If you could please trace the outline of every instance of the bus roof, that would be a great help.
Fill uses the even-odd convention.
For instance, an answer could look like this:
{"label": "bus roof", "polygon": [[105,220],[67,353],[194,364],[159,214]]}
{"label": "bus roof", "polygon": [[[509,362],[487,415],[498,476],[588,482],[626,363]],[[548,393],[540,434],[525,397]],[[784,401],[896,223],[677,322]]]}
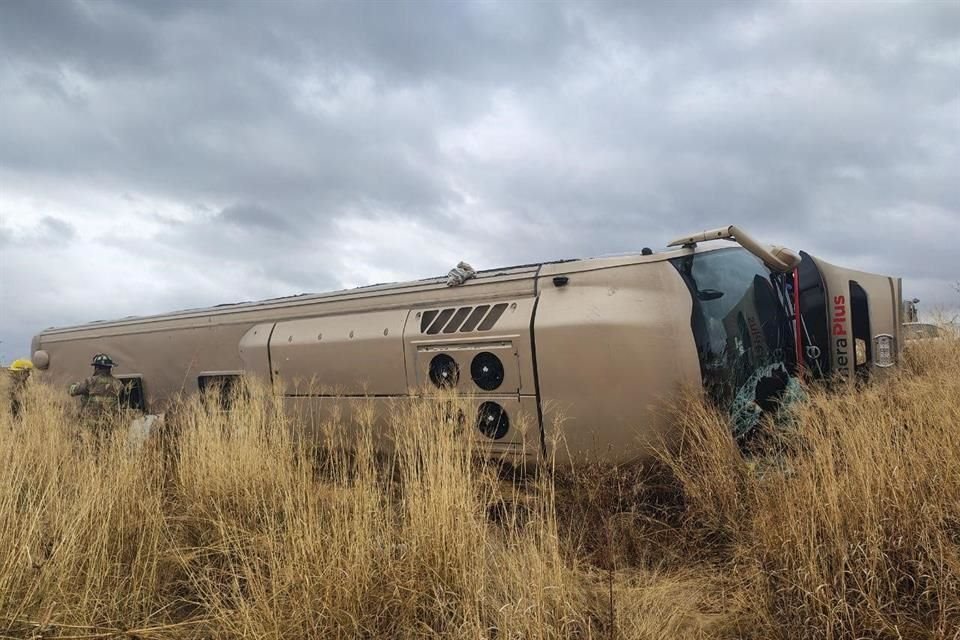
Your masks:
{"label": "bus roof", "polygon": [[[121,327],[167,320],[174,320],[213,316],[225,316],[253,311],[293,308],[328,301],[342,301],[447,290],[446,275],[404,282],[375,284],[328,292],[299,294],[255,301],[237,302],[142,316],[132,316],[111,320],[101,320],[76,325],[48,328],[40,332],[39,336],[51,336],[79,331],[86,331]],[[547,267],[564,267],[550,270],[567,272],[586,271],[647,262],[659,262],[680,255],[710,251],[724,247],[714,245],[655,252],[645,255],[636,252],[577,259],[565,259],[481,270],[477,271],[476,277],[453,289],[465,288],[527,280],[531,281]],[[429,294],[424,297],[423,304],[430,304]]]}

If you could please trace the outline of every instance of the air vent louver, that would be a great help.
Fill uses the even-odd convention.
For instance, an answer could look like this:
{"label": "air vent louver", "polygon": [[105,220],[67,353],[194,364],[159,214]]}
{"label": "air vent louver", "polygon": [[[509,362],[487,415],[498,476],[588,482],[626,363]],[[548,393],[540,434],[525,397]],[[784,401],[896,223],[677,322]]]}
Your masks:
{"label": "air vent louver", "polygon": [[500,318],[508,305],[505,303],[501,303],[494,306],[478,327],[478,331],[487,331],[493,328],[493,327]]}
{"label": "air vent louver", "polygon": [[421,319],[421,333],[425,333],[427,329],[431,324],[436,317],[440,310],[430,310],[422,313]]}
{"label": "air vent louver", "polygon": [[427,330],[428,334],[438,334],[451,318],[454,315],[455,309],[451,308],[440,311],[433,323],[429,327]]}
{"label": "air vent louver", "polygon": [[494,327],[508,307],[508,303],[498,303],[491,308],[491,305],[481,305],[474,307],[466,307],[438,309],[423,311],[420,318],[420,332],[432,335],[440,334],[467,333],[475,331],[489,331]]}
{"label": "air vent louver", "polygon": [[481,305],[476,307],[461,327],[460,331],[465,333],[475,330],[477,326],[489,310],[490,306],[488,305]]}
{"label": "air vent louver", "polygon": [[447,334],[456,332],[458,330],[472,310],[472,307],[463,307],[458,309],[451,319],[443,329],[443,333]]}

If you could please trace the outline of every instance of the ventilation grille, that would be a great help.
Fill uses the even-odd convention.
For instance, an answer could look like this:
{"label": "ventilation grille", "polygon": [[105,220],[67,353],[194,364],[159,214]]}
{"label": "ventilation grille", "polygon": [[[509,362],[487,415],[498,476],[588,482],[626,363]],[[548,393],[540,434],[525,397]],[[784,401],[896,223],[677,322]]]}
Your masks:
{"label": "ventilation grille", "polygon": [[465,307],[430,310],[422,312],[420,320],[420,331],[430,335],[441,334],[466,333],[474,331],[488,331],[492,329],[507,308],[507,303],[499,303],[494,305],[481,305],[474,307]]}

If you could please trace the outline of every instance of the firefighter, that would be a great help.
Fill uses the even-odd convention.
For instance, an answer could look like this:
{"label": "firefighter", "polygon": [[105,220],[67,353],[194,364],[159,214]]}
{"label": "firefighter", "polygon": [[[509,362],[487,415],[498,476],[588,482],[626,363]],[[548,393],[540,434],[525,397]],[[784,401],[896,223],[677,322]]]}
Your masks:
{"label": "firefighter", "polygon": [[112,368],[116,365],[109,355],[101,353],[95,355],[91,363],[94,369],[93,375],[78,383],[71,384],[69,388],[70,396],[81,396],[81,406],[80,411],[81,419],[98,437],[117,420],[121,405],[121,397],[125,389],[124,384],[112,375]]}
{"label": "firefighter", "polygon": [[904,322],[912,323],[919,322],[919,315],[917,306],[920,301],[917,297],[910,300],[903,302],[905,318]]}
{"label": "firefighter", "polygon": [[11,377],[10,394],[10,405],[13,418],[16,419],[20,416],[24,402],[27,384],[33,369],[33,365],[31,361],[27,359],[17,359],[11,363],[8,370]]}

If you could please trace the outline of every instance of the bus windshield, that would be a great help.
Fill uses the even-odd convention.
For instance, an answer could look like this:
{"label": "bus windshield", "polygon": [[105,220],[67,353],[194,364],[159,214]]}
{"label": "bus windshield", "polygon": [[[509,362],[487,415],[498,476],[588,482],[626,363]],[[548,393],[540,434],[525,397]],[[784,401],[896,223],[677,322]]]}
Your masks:
{"label": "bus windshield", "polygon": [[709,396],[719,407],[730,411],[736,436],[741,440],[755,429],[764,413],[773,411],[799,388],[793,374],[796,365],[794,335],[788,305],[787,288],[793,275],[772,272],[757,258],[742,248],[730,248],[671,259],[688,286],[693,299],[692,328],[698,352],[704,388]]}

